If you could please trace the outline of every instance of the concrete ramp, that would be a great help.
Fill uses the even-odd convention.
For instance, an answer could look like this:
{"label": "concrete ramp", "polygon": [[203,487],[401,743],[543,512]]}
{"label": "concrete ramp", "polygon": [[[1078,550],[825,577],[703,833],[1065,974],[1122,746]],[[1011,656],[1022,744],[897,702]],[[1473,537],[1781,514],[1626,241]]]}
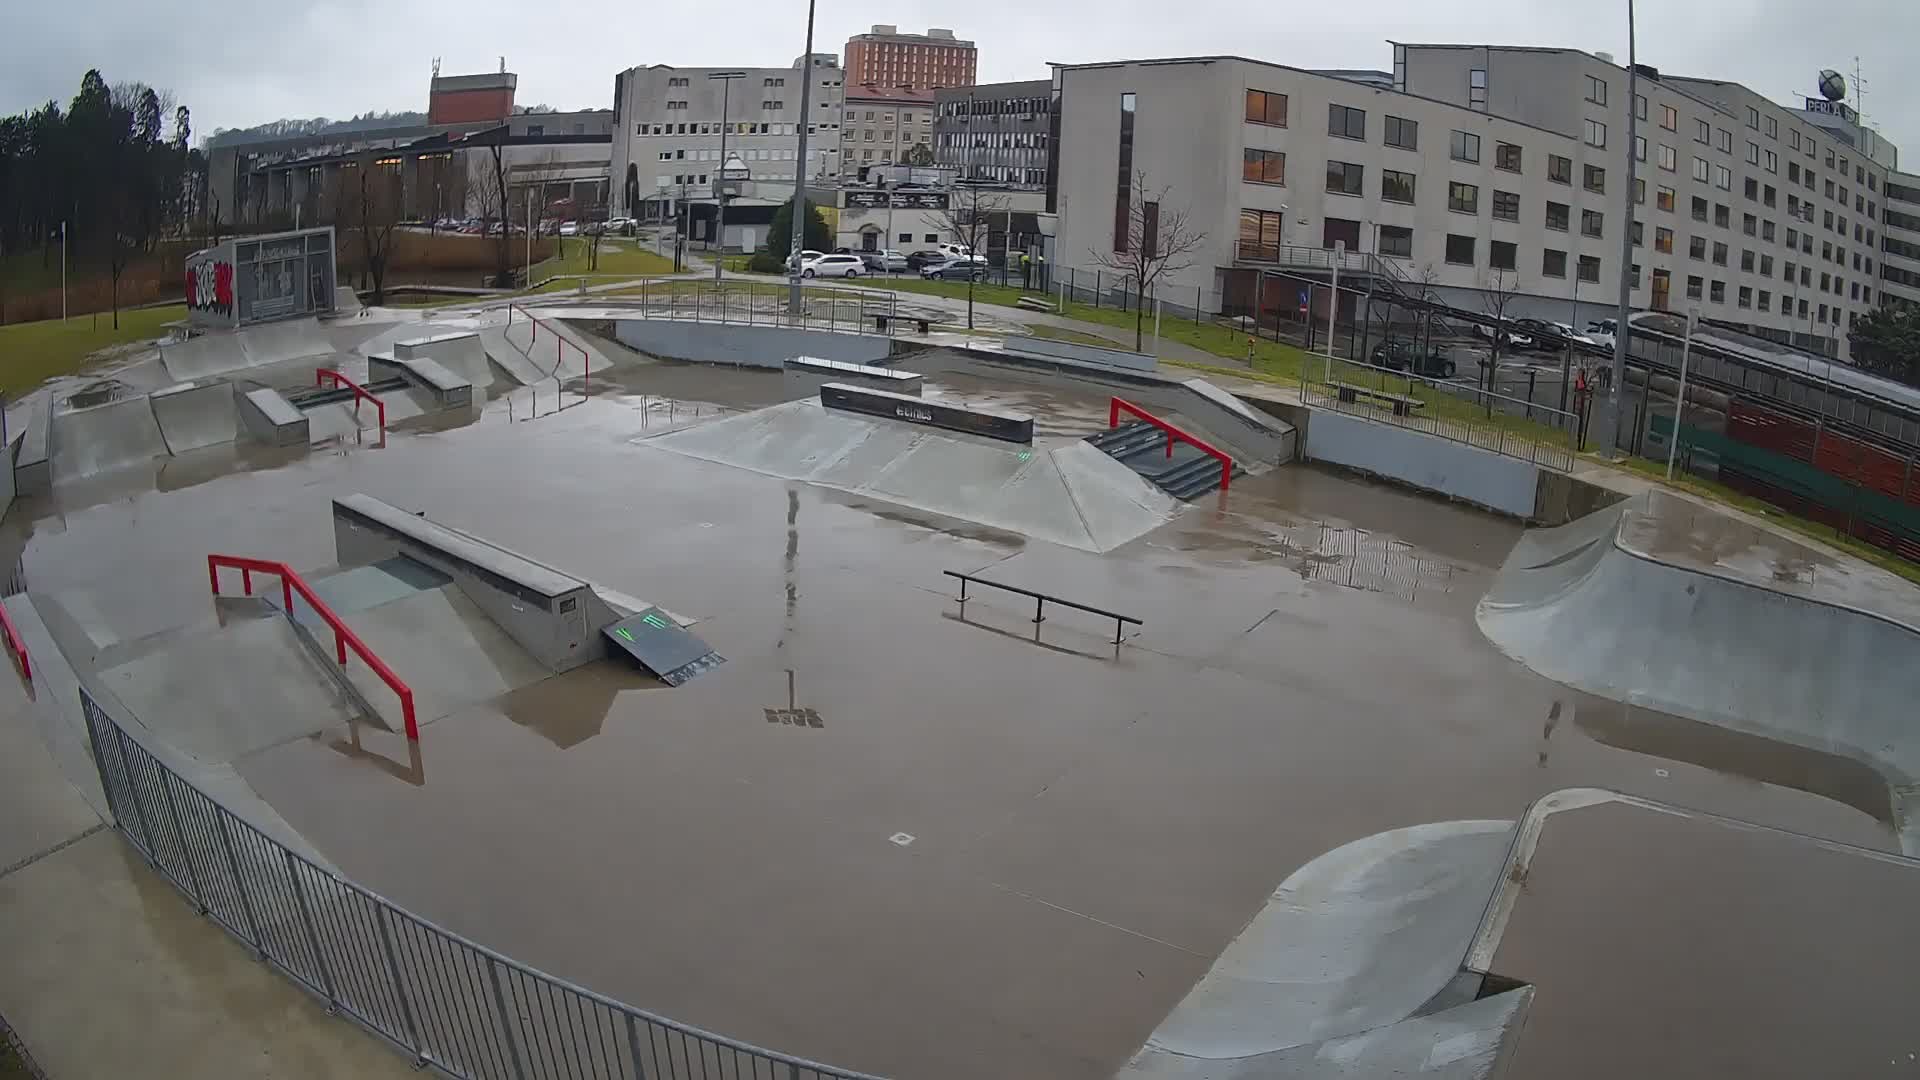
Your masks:
{"label": "concrete ramp", "polygon": [[252,325],[241,329],[238,333],[250,367],[334,353],[336,349],[328,330],[315,318],[308,317]]}
{"label": "concrete ramp", "polygon": [[250,364],[237,331],[217,330],[196,335],[178,343],[162,344],[159,349],[162,365],[170,378],[182,382],[188,382],[235,373],[246,369]]}
{"label": "concrete ramp", "polygon": [[1920,729],[1912,721],[1912,704],[1920,695],[1920,590],[1891,574],[1838,561],[1715,509],[1652,491],[1559,528],[1528,534],[1502,568],[1476,614],[1483,633],[1501,650],[1545,677],[1599,696],[1871,765],[1891,786],[1903,850],[1920,854],[1920,824],[1912,804],[1920,786]]}
{"label": "concrete ramp", "polygon": [[[506,328],[506,336],[537,368],[552,372],[562,379],[569,379],[610,367],[611,363],[589,339],[563,321],[570,312],[563,310],[534,312],[540,319],[536,333],[534,323],[517,318]],[[556,347],[554,337],[559,337],[563,343]]]}
{"label": "concrete ramp", "polygon": [[53,412],[52,422],[51,459],[55,481],[82,477],[148,462],[169,453],[148,397],[142,395],[78,410]]}
{"label": "concrete ramp", "polygon": [[510,379],[522,386],[539,386],[556,382],[550,366],[542,368],[530,361],[522,348],[514,343],[502,329],[488,329],[480,332],[483,354]]}
{"label": "concrete ramp", "polygon": [[252,325],[241,329],[208,331],[175,344],[163,344],[160,349],[162,365],[171,378],[180,382],[195,381],[292,360],[334,354],[336,348],[327,330],[313,317]]}
{"label": "concrete ramp", "polygon": [[233,385],[224,380],[200,384],[184,384],[156,392],[151,396],[150,405],[168,451],[177,455],[191,450],[233,442],[238,435],[239,421]]}
{"label": "concrete ramp", "polygon": [[[414,692],[417,717],[421,723],[442,717],[462,707],[547,678],[552,673],[455,584],[450,583],[340,615],[359,636]],[[350,662],[345,673],[367,702],[377,709],[392,731],[405,729],[395,694],[367,666]]]}
{"label": "concrete ramp", "polygon": [[1173,519],[1185,507],[1127,468],[1077,440],[1039,440],[1029,446],[821,407],[814,401],[796,401],[644,439],[645,445],[791,480],[801,480],[952,518],[1095,552],[1108,551]]}

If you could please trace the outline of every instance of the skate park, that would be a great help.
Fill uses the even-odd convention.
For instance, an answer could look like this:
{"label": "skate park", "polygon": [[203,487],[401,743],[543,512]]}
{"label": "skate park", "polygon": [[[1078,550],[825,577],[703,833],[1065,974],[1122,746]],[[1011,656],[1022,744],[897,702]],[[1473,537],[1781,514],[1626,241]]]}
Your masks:
{"label": "skate park", "polygon": [[[1585,1019],[1630,1026],[1652,983],[1663,1006],[1697,1008],[1693,1039],[1653,1040],[1664,1067],[1703,1076],[1727,1065],[1702,1049],[1740,1032],[1749,1076],[1782,1062],[1853,1075],[1907,1051],[1897,988],[1914,955],[1910,740],[1900,721],[1912,590],[1674,496],[1643,495],[1533,523],[1316,464],[1313,416],[1271,414],[1179,374],[1097,369],[938,334],[880,334],[861,316],[781,327],[777,309],[696,322],[677,307],[558,301],[415,314],[375,310],[190,335],[14,408],[18,584],[5,606],[32,661],[33,719],[67,778],[179,887],[318,996],[452,1075],[1323,1076],[1628,1074],[1650,1051],[1599,1038]],[[493,966],[458,985],[404,922],[388,956],[344,897],[371,897],[560,983]],[[292,899],[277,920],[233,881],[256,880],[266,843],[292,852],[320,925],[308,946]],[[1651,897],[1688,894],[1715,933],[1676,934]],[[1846,973],[1787,984],[1768,973],[1829,950]],[[225,872],[212,805],[255,830]],[[1860,670],[1808,667],[1817,642],[1845,641]],[[653,668],[616,638],[641,625],[664,638]],[[1756,1035],[1752,1015],[1809,1017]]]}

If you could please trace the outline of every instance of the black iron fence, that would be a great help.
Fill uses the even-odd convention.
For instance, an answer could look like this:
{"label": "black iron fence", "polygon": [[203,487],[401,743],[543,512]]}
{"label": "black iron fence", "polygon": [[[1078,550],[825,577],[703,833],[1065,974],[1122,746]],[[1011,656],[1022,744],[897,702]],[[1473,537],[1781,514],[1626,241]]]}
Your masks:
{"label": "black iron fence", "polygon": [[80,693],[93,754],[118,830],[189,900],[267,962],[326,1002],[412,1055],[416,1063],[454,1077],[508,1080],[873,1080],[861,1074],[752,1046],[633,1008],[502,956],[407,911],[287,849],[181,778],[145,748],[83,689]]}

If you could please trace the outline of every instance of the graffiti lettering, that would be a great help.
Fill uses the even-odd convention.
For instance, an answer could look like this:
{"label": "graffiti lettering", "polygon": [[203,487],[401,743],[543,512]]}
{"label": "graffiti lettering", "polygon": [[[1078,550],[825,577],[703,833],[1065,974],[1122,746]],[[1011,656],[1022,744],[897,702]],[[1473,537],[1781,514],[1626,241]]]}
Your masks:
{"label": "graffiti lettering", "polygon": [[212,311],[225,315],[232,314],[234,301],[233,285],[234,269],[230,262],[207,260],[186,269],[185,278],[186,303],[191,310]]}

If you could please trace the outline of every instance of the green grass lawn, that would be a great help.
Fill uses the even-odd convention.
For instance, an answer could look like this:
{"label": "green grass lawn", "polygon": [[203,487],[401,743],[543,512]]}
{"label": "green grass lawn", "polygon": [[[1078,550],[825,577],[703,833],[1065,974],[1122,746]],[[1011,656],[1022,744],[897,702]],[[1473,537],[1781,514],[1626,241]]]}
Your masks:
{"label": "green grass lawn", "polygon": [[50,377],[76,371],[90,353],[115,345],[163,336],[166,324],[185,318],[185,307],[179,304],[162,307],[121,312],[117,331],[110,313],[72,317],[66,321],[49,320],[0,326],[0,391],[12,393],[35,387]]}
{"label": "green grass lawn", "polygon": [[[532,269],[533,279],[563,276],[591,275],[610,278],[651,276],[673,273],[673,259],[642,248],[633,242],[619,239],[602,239],[599,246],[597,269],[588,270],[588,242],[583,238],[571,237],[564,240],[564,256],[556,256],[535,264]],[[561,288],[571,288],[573,283],[568,283]]]}
{"label": "green grass lawn", "polygon": [[1057,326],[1038,324],[1026,328],[1028,334],[1037,337],[1102,347],[1113,348],[1117,344],[1114,340],[1094,334]]}

